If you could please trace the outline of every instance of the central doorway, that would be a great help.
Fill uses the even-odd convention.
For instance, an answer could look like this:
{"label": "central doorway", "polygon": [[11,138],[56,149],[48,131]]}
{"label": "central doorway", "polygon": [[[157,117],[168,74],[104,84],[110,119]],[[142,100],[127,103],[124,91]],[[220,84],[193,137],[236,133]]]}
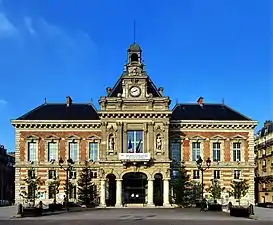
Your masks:
{"label": "central doorway", "polygon": [[147,177],[144,173],[138,172],[132,172],[125,174],[123,177],[123,203],[126,204],[144,204],[146,203],[147,189]]}

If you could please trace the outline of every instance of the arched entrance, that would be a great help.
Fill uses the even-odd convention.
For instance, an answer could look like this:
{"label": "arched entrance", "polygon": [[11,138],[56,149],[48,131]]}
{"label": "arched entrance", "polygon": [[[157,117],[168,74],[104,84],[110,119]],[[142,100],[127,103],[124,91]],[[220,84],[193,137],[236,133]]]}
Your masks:
{"label": "arched entrance", "polygon": [[115,206],[116,202],[116,176],[113,174],[108,174],[106,177],[107,181],[106,179],[106,206]]}
{"label": "arched entrance", "polygon": [[163,206],[163,178],[162,174],[158,173],[154,175],[154,182],[153,191],[154,195],[153,197],[155,206]]}
{"label": "arched entrance", "polygon": [[144,204],[146,203],[147,189],[147,177],[144,173],[138,172],[130,172],[132,173],[128,173],[123,176],[123,195],[122,193],[123,199],[123,203],[126,204]]}

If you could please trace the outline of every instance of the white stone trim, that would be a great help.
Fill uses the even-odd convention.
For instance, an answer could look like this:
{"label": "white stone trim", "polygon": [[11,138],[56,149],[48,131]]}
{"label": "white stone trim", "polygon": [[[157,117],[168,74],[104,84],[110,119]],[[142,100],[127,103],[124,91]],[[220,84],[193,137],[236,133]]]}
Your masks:
{"label": "white stone trim", "polygon": [[101,138],[99,136],[93,135],[91,136],[90,137],[86,139],[86,157],[88,161],[91,161],[89,151],[90,143],[98,143],[98,157],[97,161],[100,161],[101,156],[100,153],[101,145],[100,147],[101,143]]}
{"label": "white stone trim", "polygon": [[67,139],[66,144],[66,159],[67,159],[71,158],[69,157],[70,143],[77,143],[78,145],[78,151],[77,160],[74,161],[75,165],[76,164],[80,162],[80,140],[78,139]]}
{"label": "white stone trim", "polygon": [[242,139],[239,139],[235,138],[237,139],[230,139],[230,154],[231,158],[230,161],[234,162],[233,157],[234,159],[233,152],[233,143],[240,143],[241,145],[240,144],[241,157],[241,161],[237,163],[245,162],[245,150],[246,152],[244,141],[246,140]]}
{"label": "white stone trim", "polygon": [[44,158],[46,163],[50,163],[50,160],[48,159],[49,143],[56,143],[57,145],[57,149],[56,147],[57,152],[56,153],[56,157],[55,162],[58,162],[60,153],[59,154],[60,143],[60,139],[45,139],[44,144],[45,145]]}
{"label": "white stone trim", "polygon": [[225,153],[225,143],[224,139],[220,139],[216,138],[218,139],[210,139],[210,158],[212,162],[217,162],[213,160],[213,143],[220,143],[220,161],[218,162],[224,162],[225,160],[224,161]]}

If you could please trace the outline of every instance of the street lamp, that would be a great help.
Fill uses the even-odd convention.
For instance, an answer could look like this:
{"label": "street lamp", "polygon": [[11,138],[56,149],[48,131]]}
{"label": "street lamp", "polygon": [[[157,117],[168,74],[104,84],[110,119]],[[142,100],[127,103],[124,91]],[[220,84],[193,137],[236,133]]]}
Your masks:
{"label": "street lamp", "polygon": [[69,198],[68,193],[69,195],[69,190],[68,192],[69,186],[69,173],[73,168],[74,161],[73,160],[69,158],[66,165],[64,165],[64,161],[61,157],[59,160],[59,164],[60,168],[61,168],[66,171],[66,192],[65,205],[66,211],[69,211],[69,205],[68,207]]}
{"label": "street lamp", "polygon": [[201,170],[201,181],[202,191],[201,189],[202,193],[202,198],[203,200],[204,190],[204,183],[203,172],[208,169],[209,169],[211,165],[211,161],[209,157],[206,161],[206,163],[207,164],[203,165],[203,159],[199,156],[197,160],[196,161],[197,167],[200,172]]}

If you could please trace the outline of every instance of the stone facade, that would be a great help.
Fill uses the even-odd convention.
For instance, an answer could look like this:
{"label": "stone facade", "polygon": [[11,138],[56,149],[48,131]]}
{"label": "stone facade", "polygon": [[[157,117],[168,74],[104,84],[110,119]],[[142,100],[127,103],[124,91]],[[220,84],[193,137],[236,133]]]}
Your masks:
{"label": "stone facade", "polygon": [[[19,119],[11,121],[16,131],[16,203],[21,202],[20,191],[26,187],[23,179],[27,177],[28,169],[33,168],[44,183],[40,190],[42,192],[41,200],[51,202],[48,195],[48,185],[49,181],[48,170],[55,169],[61,181],[60,194],[64,193],[65,173],[59,166],[57,161],[59,158],[68,159],[69,143],[73,140],[79,147],[78,156],[74,167],[78,173],[86,162],[97,175],[94,179],[100,198],[100,204],[105,207],[107,198],[107,184],[109,175],[114,175],[116,184],[115,205],[121,207],[123,200],[123,179],[125,174],[140,172],[147,176],[147,191],[144,206],[153,206],[155,175],[160,173],[163,187],[162,196],[164,206],[170,206],[170,191],[169,182],[172,176],[172,162],[174,158],[173,142],[180,143],[175,147],[179,150],[180,160],[184,162],[191,177],[197,169],[193,152],[193,143],[199,143],[200,155],[203,159],[213,158],[213,149],[214,143],[219,143],[219,159],[212,162],[211,168],[204,172],[204,183],[206,188],[214,177],[214,170],[220,171],[220,178],[221,184],[229,189],[235,170],[240,172],[240,177],[248,180],[250,187],[249,192],[245,199],[247,202],[254,203],[254,129],[256,122],[248,119],[244,120],[224,119],[174,119],[172,115],[174,110],[169,110],[170,98],[164,95],[163,88],[156,88],[146,73],[141,57],[142,50],[134,44],[128,49],[128,62],[125,66],[122,76],[113,88],[107,88],[106,96],[100,98],[99,102],[100,106],[98,113],[99,119],[81,120],[43,120]],[[133,143],[135,150],[129,153],[128,139],[129,131],[139,131],[141,135],[138,143]],[[48,144],[52,141],[56,142],[58,149],[55,163],[48,158]],[[90,158],[89,150],[90,144],[96,142],[99,147],[98,156],[95,161]],[[35,159],[29,162],[28,151],[28,146],[30,142],[35,143],[36,149]],[[240,160],[234,160],[234,155],[233,143],[239,143],[240,149]],[[225,201],[231,201],[224,192],[223,197]],[[202,103],[196,107],[206,108]],[[76,183],[77,178],[72,182]],[[69,109],[71,103],[67,105]],[[64,198],[60,196],[60,201]],[[199,181],[200,177],[195,180]],[[139,153],[137,149],[141,149]]]}
{"label": "stone facade", "polygon": [[256,203],[266,203],[270,202],[273,203],[273,121],[266,121],[263,128],[259,131],[255,138],[256,168]]}

